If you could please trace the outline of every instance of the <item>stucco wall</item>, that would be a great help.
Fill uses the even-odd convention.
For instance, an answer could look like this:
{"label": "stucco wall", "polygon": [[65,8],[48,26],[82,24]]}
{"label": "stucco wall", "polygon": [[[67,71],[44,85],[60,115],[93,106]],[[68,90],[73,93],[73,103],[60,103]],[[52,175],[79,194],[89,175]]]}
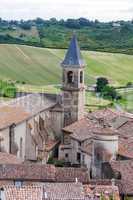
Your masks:
{"label": "stucco wall", "polygon": [[[25,153],[26,155],[25,146],[27,141],[26,140],[26,121],[23,122],[23,123],[16,125],[16,126],[14,130],[15,136],[14,134],[15,138],[14,136],[15,142],[17,144],[18,148],[17,157],[22,159],[23,161],[25,158]],[[22,155],[20,155],[20,150],[21,152],[20,148],[20,144],[22,138]]]}

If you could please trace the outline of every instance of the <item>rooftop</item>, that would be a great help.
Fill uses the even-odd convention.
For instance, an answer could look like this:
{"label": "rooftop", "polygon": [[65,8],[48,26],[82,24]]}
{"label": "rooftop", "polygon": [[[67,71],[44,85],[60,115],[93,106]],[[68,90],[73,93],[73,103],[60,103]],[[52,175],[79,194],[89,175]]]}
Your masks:
{"label": "rooftop", "polygon": [[119,145],[118,154],[127,158],[132,159],[133,159],[133,138],[126,138],[128,139],[124,138],[120,138],[119,141]]}
{"label": "rooftop", "polygon": [[89,176],[86,168],[64,168],[56,167],[53,165],[34,164],[1,164],[0,167],[0,181],[3,180],[22,180],[39,182],[75,182],[76,177],[80,182],[84,183],[88,183],[89,181]]}
{"label": "rooftop", "polygon": [[90,120],[87,118],[83,118],[85,119],[82,119],[62,129],[66,132],[68,132],[72,134],[69,136],[80,141],[83,141],[92,137],[93,136],[92,131],[95,125],[96,128],[99,125],[95,124],[94,126],[94,123]]}
{"label": "rooftop", "polygon": [[70,43],[70,45],[65,57],[64,61],[62,63],[62,67],[70,67],[79,68],[84,66],[85,64],[82,57],[79,46],[78,45],[77,38],[75,34],[74,34],[72,39]]}
{"label": "rooftop", "polygon": [[10,186],[6,186],[5,188],[4,186],[4,190],[5,198],[7,200],[43,200],[43,190],[41,186],[30,186],[20,187]]}
{"label": "rooftop", "polygon": [[52,107],[57,103],[56,100],[57,99],[54,99],[49,96],[43,95],[44,94],[33,93],[35,94],[24,95],[26,96],[19,97],[9,102],[9,105],[18,106],[20,107],[25,111],[29,113],[30,113],[31,116],[36,114],[42,111]]}
{"label": "rooftop", "polygon": [[89,178],[88,171],[87,172],[86,168],[66,168],[62,167],[64,168],[57,167],[56,170],[56,181],[59,182],[75,182],[76,177],[77,178],[79,182],[83,183],[87,183],[89,182]]}
{"label": "rooftop", "polygon": [[119,194],[118,187],[116,186],[109,186],[101,185],[93,187],[93,190],[91,185],[87,185],[83,186],[82,183],[76,182],[72,182],[74,183],[40,183],[30,186],[17,187],[9,185],[4,187],[4,195],[6,199],[7,200],[46,200],[44,199],[53,200],[100,200],[101,198],[101,193],[104,195],[105,199],[109,199],[109,198],[112,194],[114,198],[114,200],[119,200]]}
{"label": "rooftop", "polygon": [[119,179],[117,183],[119,187],[121,193],[128,194],[133,194],[133,160],[124,160],[120,161],[113,161],[109,164],[111,164],[111,168],[112,168],[114,172],[120,172],[121,176],[121,177],[120,181]]}
{"label": "rooftop", "polygon": [[86,197],[87,196],[94,196],[92,195],[96,196],[100,196],[102,194],[105,198],[106,199],[110,199],[108,198],[112,196],[112,195],[114,196],[114,200],[120,200],[119,191],[118,187],[117,186],[107,185],[84,185],[84,189]]}
{"label": "rooftop", "polygon": [[30,114],[26,111],[25,111],[19,106],[2,106],[4,107],[0,107],[0,129],[3,129],[12,125],[13,124],[17,124],[25,120],[30,117]]}
{"label": "rooftop", "polygon": [[15,156],[16,155],[6,153],[0,152],[0,164],[20,164],[23,162]]}
{"label": "rooftop", "polygon": [[47,196],[47,198],[52,200],[53,199],[60,200],[64,199],[65,200],[72,200],[70,199],[75,200],[73,199],[81,200],[79,199],[83,200],[84,199],[84,195],[83,186],[82,184],[78,182],[73,182],[75,183],[44,183],[44,191],[46,192]]}

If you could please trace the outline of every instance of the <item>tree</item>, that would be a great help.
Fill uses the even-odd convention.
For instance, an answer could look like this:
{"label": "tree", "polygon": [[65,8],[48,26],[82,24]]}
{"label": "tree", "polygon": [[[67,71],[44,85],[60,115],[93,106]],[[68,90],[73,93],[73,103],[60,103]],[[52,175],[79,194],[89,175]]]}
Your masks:
{"label": "tree", "polygon": [[71,19],[67,19],[67,21],[65,23],[66,27],[71,28],[75,29],[73,28],[78,29],[80,28],[79,20]]}
{"label": "tree", "polygon": [[120,99],[120,95],[119,97],[114,87],[107,85],[103,88],[103,89],[101,93],[102,93],[102,95],[104,98],[113,100],[116,99]]}
{"label": "tree", "polygon": [[100,77],[97,79],[96,88],[96,92],[100,92],[101,93],[105,86],[109,84],[108,80],[106,79],[108,78]]}

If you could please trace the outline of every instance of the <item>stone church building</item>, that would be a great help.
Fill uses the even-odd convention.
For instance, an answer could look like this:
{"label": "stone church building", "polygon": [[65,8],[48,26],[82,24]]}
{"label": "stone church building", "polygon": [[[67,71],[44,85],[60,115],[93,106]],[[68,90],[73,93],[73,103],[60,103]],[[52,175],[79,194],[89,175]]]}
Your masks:
{"label": "stone church building", "polygon": [[[57,95],[43,94],[29,94],[15,99],[5,105],[0,105],[0,151],[13,154],[20,158],[26,162],[36,162],[47,163],[48,159],[53,156],[70,164],[71,165],[82,165],[87,167],[90,173],[90,176],[97,177],[101,177],[102,163],[104,162],[108,162],[115,159],[119,153],[119,138],[121,138],[120,129],[123,125],[131,120],[132,116],[128,116],[123,113],[116,112],[109,109],[105,109],[91,113],[86,113],[84,108],[85,102],[85,94],[84,73],[85,65],[78,44],[76,36],[74,35],[70,43],[69,48],[63,61],[61,64],[62,70],[62,81],[61,94]],[[127,134],[127,130],[125,130],[125,134]]]}

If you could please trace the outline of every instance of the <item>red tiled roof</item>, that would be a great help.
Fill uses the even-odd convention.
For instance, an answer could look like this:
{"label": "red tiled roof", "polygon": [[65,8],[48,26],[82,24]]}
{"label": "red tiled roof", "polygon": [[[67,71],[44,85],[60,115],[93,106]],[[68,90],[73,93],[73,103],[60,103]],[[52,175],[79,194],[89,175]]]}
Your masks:
{"label": "red tiled roof", "polygon": [[50,140],[51,139],[47,140],[46,144],[45,145],[45,151],[48,152],[52,150],[59,142],[60,141]]}
{"label": "red tiled roof", "polygon": [[23,162],[15,156],[16,155],[6,153],[0,152],[0,164],[19,164]]}
{"label": "red tiled roof", "polygon": [[89,119],[87,118],[83,118],[85,119],[82,119],[64,128],[63,127],[63,131],[71,133],[73,133],[73,134],[69,136],[71,137],[80,141],[81,141],[91,138],[93,135],[92,130],[93,132],[94,127],[98,127],[98,123],[95,123],[93,122]]}
{"label": "red tiled roof", "polygon": [[113,161],[109,164],[111,164],[111,168],[112,168],[114,172],[120,172],[121,175],[121,179],[117,181],[117,183],[120,189],[120,192],[124,194],[133,194],[133,160],[123,160],[121,161]]}
{"label": "red tiled roof", "polygon": [[109,199],[113,194],[114,200],[120,200],[119,191],[117,186],[105,185],[94,185],[96,186],[92,185],[84,185],[84,189],[85,193],[86,196],[95,195],[93,196],[97,195],[101,196],[102,195],[105,199]]}
{"label": "red tiled roof", "polygon": [[59,168],[52,165],[33,164],[2,164],[4,165],[0,165],[0,180],[18,180],[37,181],[42,181],[49,182],[47,181],[54,182],[75,182],[76,177],[80,182],[84,183],[88,183],[89,179],[89,177],[88,172],[86,168]]}
{"label": "red tiled roof", "polygon": [[76,178],[77,178],[79,182],[83,183],[87,183],[89,182],[89,178],[88,171],[87,172],[86,168],[62,168],[58,167],[57,169],[56,167],[56,182],[75,182]]}
{"label": "red tiled roof", "polygon": [[57,200],[75,200],[73,199],[81,200],[79,199],[83,200],[84,198],[84,194],[83,185],[81,183],[77,182],[78,183],[72,182],[74,183],[45,183],[43,184],[44,188],[45,193],[46,191],[47,197],[48,199],[52,200],[56,199]]}
{"label": "red tiled roof", "polygon": [[94,118],[98,120],[99,119],[103,118],[104,119],[108,119],[108,121],[109,121],[115,118],[119,115],[119,113],[112,110],[108,108],[107,109],[103,109],[95,111],[89,114],[88,117]]}
{"label": "red tiled roof", "polygon": [[128,158],[133,159],[133,138],[129,138],[125,139],[126,138],[121,138],[119,139],[119,143],[118,154],[120,155]]}
{"label": "red tiled roof", "polygon": [[124,124],[120,127],[119,126],[118,130],[120,134],[120,137],[133,138],[133,120],[130,120]]}
{"label": "red tiled roof", "polygon": [[40,180],[49,181],[54,181],[55,179],[55,175],[56,169],[53,165],[49,165],[33,164],[2,164],[4,165],[0,165],[0,180],[14,180],[18,179],[25,180],[34,180],[38,181]]}
{"label": "red tiled roof", "polygon": [[43,198],[42,199],[43,195],[43,190],[41,186],[30,186],[20,187],[10,186],[6,186],[4,189],[5,196],[6,200],[42,200]]}
{"label": "red tiled roof", "polygon": [[94,128],[93,133],[97,135],[106,135],[107,136],[108,135],[113,136],[114,135],[118,135],[118,131],[117,131],[112,128],[108,127],[103,128],[102,126],[102,128],[98,127],[99,128]]}
{"label": "red tiled roof", "polygon": [[30,114],[24,111],[22,108],[13,106],[2,106],[4,107],[0,107],[0,129],[3,129],[12,125],[13,124],[17,124],[27,119],[28,117],[29,119]]}
{"label": "red tiled roof", "polygon": [[6,200],[46,200],[44,199],[53,200],[84,200],[85,195],[84,194],[83,185],[80,183],[79,182],[77,183],[73,182],[75,183],[50,183],[38,184],[31,186],[25,186],[21,187],[9,186],[4,187],[4,192]]}

